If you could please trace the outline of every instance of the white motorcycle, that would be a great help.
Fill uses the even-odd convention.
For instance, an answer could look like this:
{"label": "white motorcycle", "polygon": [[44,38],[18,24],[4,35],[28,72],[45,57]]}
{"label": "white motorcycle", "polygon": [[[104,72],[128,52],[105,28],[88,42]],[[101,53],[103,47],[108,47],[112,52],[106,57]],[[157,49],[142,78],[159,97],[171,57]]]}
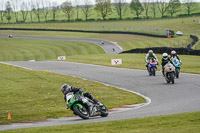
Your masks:
{"label": "white motorcycle", "polygon": [[168,83],[172,82],[173,85],[174,83],[175,69],[174,65],[169,62],[164,66],[164,76],[167,82]]}

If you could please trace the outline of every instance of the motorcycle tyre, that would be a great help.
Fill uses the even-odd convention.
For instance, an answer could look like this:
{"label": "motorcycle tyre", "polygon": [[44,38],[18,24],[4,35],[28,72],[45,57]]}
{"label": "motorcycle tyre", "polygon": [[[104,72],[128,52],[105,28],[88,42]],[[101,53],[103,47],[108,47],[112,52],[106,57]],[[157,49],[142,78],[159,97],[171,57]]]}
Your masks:
{"label": "motorcycle tyre", "polygon": [[108,108],[107,110],[106,106],[103,105],[104,108],[105,106],[105,111],[101,109],[101,111],[100,109],[101,115],[99,116],[103,117],[107,117],[108,115]]}
{"label": "motorcycle tyre", "polygon": [[176,71],[175,74],[176,74],[176,78],[179,78],[179,73],[178,69],[174,70]]}
{"label": "motorcycle tyre", "polygon": [[74,105],[73,107],[74,113],[75,114],[82,118],[83,119],[89,119],[89,113],[87,109],[85,107],[85,106],[82,105],[83,107],[84,108],[87,110],[87,115],[86,115],[82,113],[81,113],[79,109],[80,109],[78,105]]}
{"label": "motorcycle tyre", "polygon": [[172,84],[174,84],[174,73],[172,73],[171,72],[170,77]]}

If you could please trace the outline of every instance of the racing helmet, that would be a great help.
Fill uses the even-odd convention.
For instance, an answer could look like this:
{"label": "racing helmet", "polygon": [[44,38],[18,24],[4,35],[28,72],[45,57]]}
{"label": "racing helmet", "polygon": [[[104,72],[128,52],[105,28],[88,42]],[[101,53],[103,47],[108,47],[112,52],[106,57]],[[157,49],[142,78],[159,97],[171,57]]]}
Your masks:
{"label": "racing helmet", "polygon": [[163,53],[163,59],[166,60],[168,59],[168,54],[167,53]]}
{"label": "racing helmet", "polygon": [[175,55],[176,53],[176,51],[174,50],[170,52],[172,53],[170,54]]}
{"label": "racing helmet", "polygon": [[149,56],[153,56],[153,50],[149,50],[148,52]]}
{"label": "racing helmet", "polygon": [[62,88],[60,88],[63,94],[67,94],[69,91],[71,87],[72,86],[70,86],[66,84],[65,84],[60,87]]}

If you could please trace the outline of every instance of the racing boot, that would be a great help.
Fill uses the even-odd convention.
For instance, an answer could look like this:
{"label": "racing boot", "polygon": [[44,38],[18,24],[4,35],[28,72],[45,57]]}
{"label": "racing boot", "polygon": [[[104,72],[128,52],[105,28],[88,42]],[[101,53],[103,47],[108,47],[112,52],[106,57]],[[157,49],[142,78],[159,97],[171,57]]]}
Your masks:
{"label": "racing boot", "polygon": [[94,110],[93,108],[95,107],[91,104],[89,107],[89,113],[90,117],[93,117],[95,115]]}

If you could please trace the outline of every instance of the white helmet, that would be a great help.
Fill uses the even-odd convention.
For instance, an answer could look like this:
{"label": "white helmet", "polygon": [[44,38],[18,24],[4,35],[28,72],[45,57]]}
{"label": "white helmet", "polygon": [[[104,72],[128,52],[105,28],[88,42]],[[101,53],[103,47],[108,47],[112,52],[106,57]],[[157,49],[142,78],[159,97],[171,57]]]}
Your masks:
{"label": "white helmet", "polygon": [[149,50],[148,52],[149,56],[153,56],[153,50]]}
{"label": "white helmet", "polygon": [[163,53],[163,59],[166,60],[168,59],[168,54],[167,53]]}
{"label": "white helmet", "polygon": [[176,51],[173,50],[172,52],[171,50],[171,54],[174,55],[176,54]]}

